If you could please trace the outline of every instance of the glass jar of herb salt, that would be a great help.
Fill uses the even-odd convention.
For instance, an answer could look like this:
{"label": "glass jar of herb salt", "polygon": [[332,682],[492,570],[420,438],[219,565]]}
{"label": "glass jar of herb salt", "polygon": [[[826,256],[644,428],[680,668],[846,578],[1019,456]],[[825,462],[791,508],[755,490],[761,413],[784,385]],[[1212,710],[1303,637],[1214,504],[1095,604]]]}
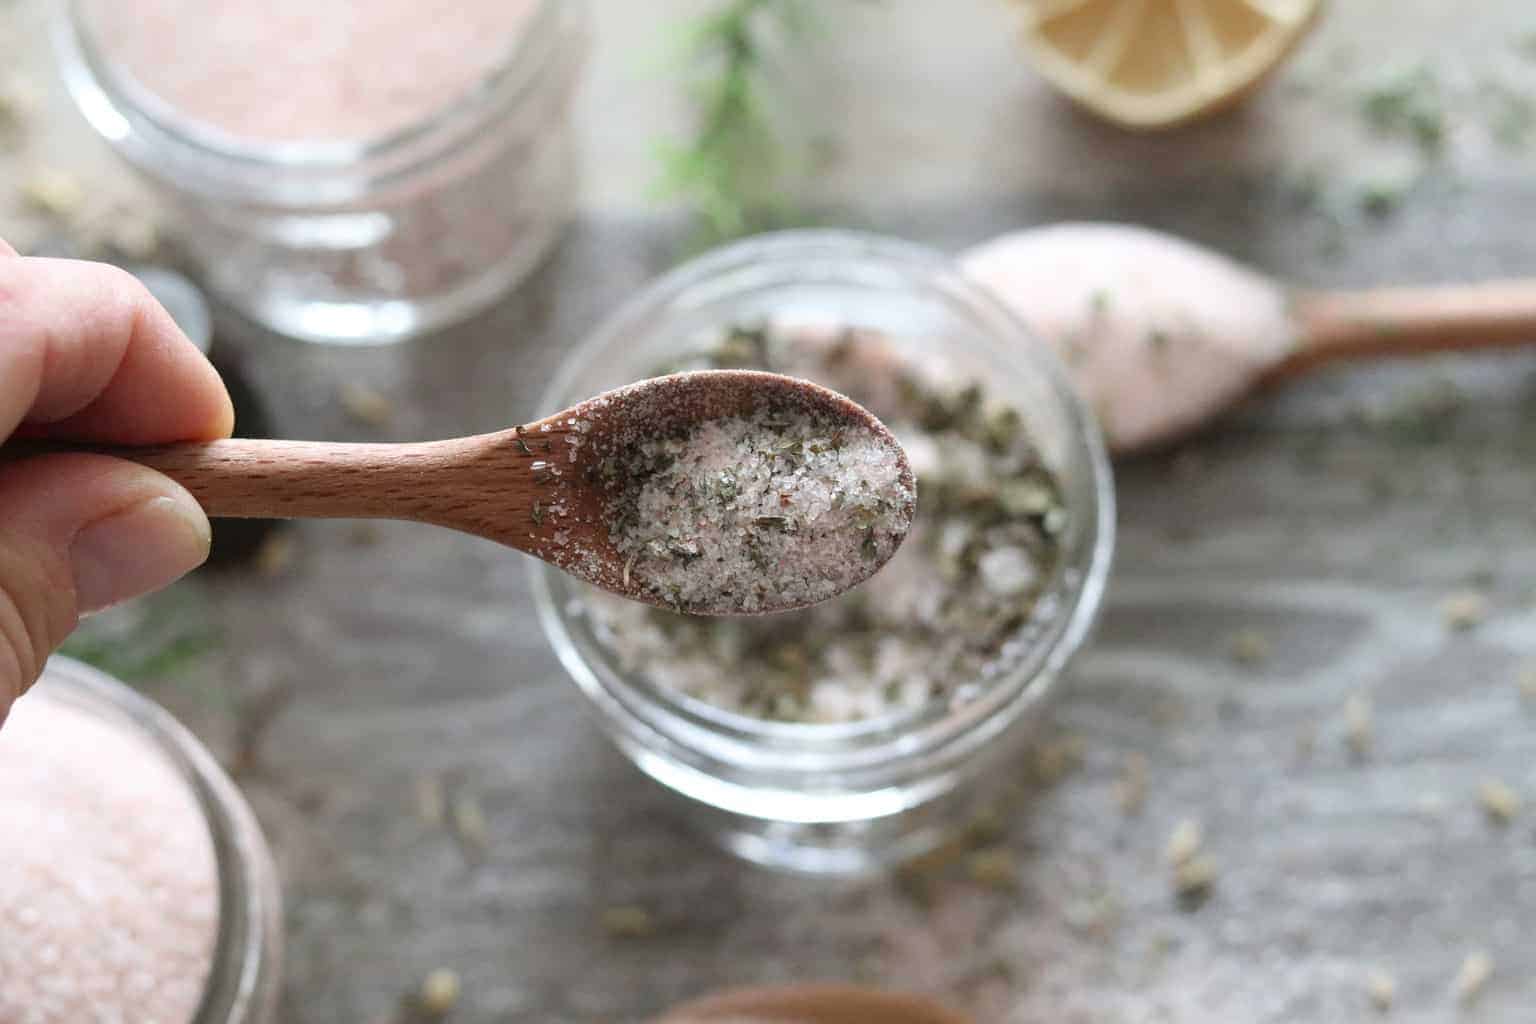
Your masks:
{"label": "glass jar of herb salt", "polygon": [[[700,620],[604,596],[544,565],[531,566],[541,620],[558,657],[593,703],[608,733],[643,772],[678,795],[681,806],[726,847],[755,862],[799,872],[855,875],[918,855],[942,842],[1000,788],[1098,611],[1114,546],[1111,473],[1094,420],[1050,352],[1017,320],[935,253],[901,242],[860,234],[815,231],[763,236],[721,249],[667,274],[624,307],[569,357],[544,399],[550,410],[637,378],[687,368],[750,367],[806,377],[845,393],[880,417],[902,442],[918,478],[917,516],[910,536],[888,565],[856,590],[809,609],[776,616]],[[696,500],[730,502],[704,484]]]}
{"label": "glass jar of herb salt", "polygon": [[485,307],[534,268],[557,240],[572,211],[576,179],[571,101],[586,49],[585,5],[578,0],[475,0],[463,4],[398,0],[277,0],[256,5],[243,0],[66,0],[56,34],[64,78],[84,117],[150,185],[171,233],[185,243],[206,284],[242,313],[279,332],[309,341],[360,344],[398,341],[457,321]]}
{"label": "glass jar of herb salt", "polygon": [[271,856],[250,808],[208,751],[167,713],[120,682],[71,659],[55,656],[34,688],[16,702],[0,731],[0,848],[6,853],[0,878],[0,1020],[60,1024],[88,1021],[155,1021],[159,1024],[268,1024],[275,1020],[282,958],[281,897]]}

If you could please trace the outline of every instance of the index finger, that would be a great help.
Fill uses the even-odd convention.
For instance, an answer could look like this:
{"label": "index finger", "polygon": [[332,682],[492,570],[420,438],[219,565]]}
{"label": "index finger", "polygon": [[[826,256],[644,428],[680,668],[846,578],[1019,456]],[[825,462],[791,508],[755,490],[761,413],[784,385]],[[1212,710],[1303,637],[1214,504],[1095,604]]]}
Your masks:
{"label": "index finger", "polygon": [[0,441],[18,429],[29,436],[126,444],[148,444],[227,437],[233,427],[233,410],[225,388],[214,369],[140,282],[119,268],[82,261],[17,257],[7,246],[0,254]]}

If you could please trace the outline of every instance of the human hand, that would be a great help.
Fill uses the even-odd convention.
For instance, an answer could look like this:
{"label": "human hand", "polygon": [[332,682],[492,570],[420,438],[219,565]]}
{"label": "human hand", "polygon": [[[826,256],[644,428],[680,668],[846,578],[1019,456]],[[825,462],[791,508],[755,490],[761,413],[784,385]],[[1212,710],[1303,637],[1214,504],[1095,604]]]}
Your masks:
{"label": "human hand", "polygon": [[[128,273],[106,265],[67,260],[23,258],[0,239],[0,442],[17,437],[138,445],[228,437],[233,425],[233,408],[218,374],[149,293]],[[0,724],[14,701],[36,680],[47,658],[75,626],[79,616],[165,586],[205,561],[212,531],[203,510],[181,486],[150,469],[101,455],[44,454],[8,462],[0,454]]]}

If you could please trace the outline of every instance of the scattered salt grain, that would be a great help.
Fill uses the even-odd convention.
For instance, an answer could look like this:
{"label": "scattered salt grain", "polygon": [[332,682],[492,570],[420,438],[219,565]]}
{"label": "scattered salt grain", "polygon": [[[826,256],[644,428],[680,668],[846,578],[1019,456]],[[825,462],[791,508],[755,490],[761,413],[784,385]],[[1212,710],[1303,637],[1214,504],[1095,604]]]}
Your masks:
{"label": "scattered salt grain", "polygon": [[163,755],[133,733],[49,695],[46,681],[38,691],[18,701],[0,733],[0,850],[4,850],[0,894],[0,1021],[34,1024],[78,1024],[83,1021],[154,1021],[160,1024],[191,1024],[212,959],[219,918],[217,875],[213,847],[203,814],[187,784]]}
{"label": "scattered salt grain", "polygon": [[992,593],[1001,597],[1012,597],[1026,593],[1037,581],[1037,571],[1033,561],[1024,549],[1017,547],[1004,547],[991,550],[977,559],[977,567],[983,585]]}
{"label": "scattered salt grain", "polygon": [[1494,960],[1485,952],[1474,951],[1467,956],[1463,962],[1453,984],[1453,993],[1457,1001],[1463,1005],[1471,1005],[1482,995],[1495,970]]}

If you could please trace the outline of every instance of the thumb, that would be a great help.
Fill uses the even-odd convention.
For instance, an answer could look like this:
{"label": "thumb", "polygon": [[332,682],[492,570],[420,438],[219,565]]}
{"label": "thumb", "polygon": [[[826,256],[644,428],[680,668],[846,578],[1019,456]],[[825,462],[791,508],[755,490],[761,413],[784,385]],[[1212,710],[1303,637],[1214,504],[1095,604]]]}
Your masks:
{"label": "thumb", "polygon": [[50,653],[75,626],[78,616],[165,586],[205,561],[211,536],[208,518],[184,488],[150,469],[101,455],[55,454],[0,465],[0,722],[11,702],[35,681]]}

